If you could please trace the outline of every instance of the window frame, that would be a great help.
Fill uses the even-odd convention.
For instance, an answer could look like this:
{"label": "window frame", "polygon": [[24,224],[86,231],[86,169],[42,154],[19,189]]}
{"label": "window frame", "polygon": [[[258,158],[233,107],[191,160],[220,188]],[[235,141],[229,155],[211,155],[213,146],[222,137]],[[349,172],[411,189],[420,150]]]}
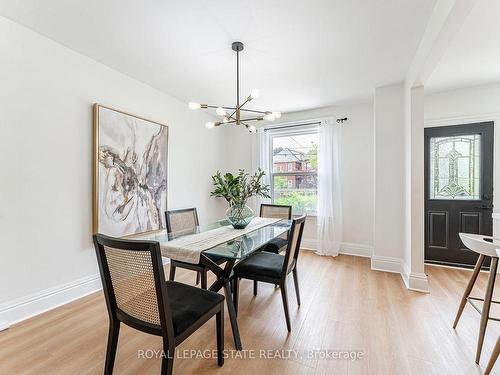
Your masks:
{"label": "window frame", "polygon": [[[320,122],[309,122],[302,124],[298,124],[279,126],[265,129],[269,134],[269,154],[268,167],[270,179],[270,188],[271,202],[274,203],[274,176],[303,176],[307,179],[307,176],[318,176],[318,171],[314,172],[274,172],[273,163],[273,150],[274,138],[312,134],[319,134],[319,128]],[[306,213],[310,216],[317,217],[317,207],[315,213]]]}

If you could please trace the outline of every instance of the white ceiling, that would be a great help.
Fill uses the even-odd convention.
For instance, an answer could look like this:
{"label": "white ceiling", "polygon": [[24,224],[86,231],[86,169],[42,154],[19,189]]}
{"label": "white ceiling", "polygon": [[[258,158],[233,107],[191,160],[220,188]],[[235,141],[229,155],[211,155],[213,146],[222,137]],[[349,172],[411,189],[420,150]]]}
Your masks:
{"label": "white ceiling", "polygon": [[426,84],[426,91],[433,92],[464,87],[500,82],[500,0],[481,0],[475,5],[458,34],[454,37],[445,54]]}
{"label": "white ceiling", "polygon": [[53,39],[79,52],[187,102],[191,100],[220,104],[233,104],[235,93],[235,55],[230,48],[231,42],[239,40],[245,43],[241,64],[242,72],[242,96],[257,86],[262,96],[253,105],[265,109],[291,111],[325,106],[346,101],[370,100],[374,87],[403,80],[436,0],[200,0],[180,1],[158,0],[0,0],[0,14]]}

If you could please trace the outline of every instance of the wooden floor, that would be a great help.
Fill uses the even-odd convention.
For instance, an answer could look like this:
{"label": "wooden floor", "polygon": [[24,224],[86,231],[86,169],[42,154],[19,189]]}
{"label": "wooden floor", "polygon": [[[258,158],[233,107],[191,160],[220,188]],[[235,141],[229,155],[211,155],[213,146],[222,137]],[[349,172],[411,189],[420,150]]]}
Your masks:
{"label": "wooden floor", "polygon": [[[451,328],[457,305],[470,273],[466,271],[428,266],[431,294],[423,294],[406,290],[399,275],[370,270],[369,259],[346,256],[328,259],[304,250],[299,261],[299,274],[303,306],[297,308],[291,279],[289,291],[292,332],[287,333],[279,290],[270,285],[260,284],[259,296],[253,298],[251,282],[243,280],[241,284],[240,311],[238,319],[244,350],[239,356],[259,356],[261,350],[268,349],[271,356],[290,355],[290,359],[240,358],[227,358],[224,367],[218,368],[215,359],[178,358],[175,362],[174,374],[374,374],[482,374],[500,330],[498,323],[491,321],[488,328],[480,366],[475,366],[474,357],[480,316],[468,305],[456,331]],[[99,292],[21,323],[0,333],[0,374],[102,374],[107,332],[107,316],[103,295]],[[160,339],[134,330],[124,326],[121,331],[114,374],[159,374],[160,359],[139,358],[140,353],[147,355],[162,348]],[[212,320],[179,347],[182,355],[189,354],[189,350],[215,350],[215,322]],[[318,356],[325,351],[363,351],[363,357],[357,360],[308,358],[315,349]],[[229,321],[226,315],[225,339],[229,357],[235,354]],[[179,281],[192,283],[195,277],[193,272],[178,270]],[[486,274],[481,273],[474,296],[483,292],[486,282]],[[495,371],[500,375],[500,363]]]}

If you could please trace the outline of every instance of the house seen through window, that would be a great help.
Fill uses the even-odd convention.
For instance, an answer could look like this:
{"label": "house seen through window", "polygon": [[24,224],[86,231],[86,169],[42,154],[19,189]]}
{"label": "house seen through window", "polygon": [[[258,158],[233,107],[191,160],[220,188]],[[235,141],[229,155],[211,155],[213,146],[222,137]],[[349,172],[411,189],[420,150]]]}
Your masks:
{"label": "house seen through window", "polygon": [[272,193],[272,199],[274,204],[290,205],[293,207],[292,211],[294,215],[306,213],[309,215],[315,215],[317,210],[317,168],[318,164],[317,157],[318,135],[317,130],[315,129],[308,132],[299,132],[282,133],[271,137],[272,159],[271,177]]}

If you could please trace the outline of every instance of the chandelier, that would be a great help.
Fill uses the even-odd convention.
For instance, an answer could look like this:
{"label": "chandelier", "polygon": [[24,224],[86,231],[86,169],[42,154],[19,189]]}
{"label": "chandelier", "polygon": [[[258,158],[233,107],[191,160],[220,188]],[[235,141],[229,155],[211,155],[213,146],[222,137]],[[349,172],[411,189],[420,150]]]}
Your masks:
{"label": "chandelier", "polygon": [[[246,99],[240,104],[239,63],[239,54],[244,48],[244,44],[241,42],[232,42],[232,50],[236,52],[236,107],[226,106],[221,106],[206,104],[202,104],[194,102],[189,102],[189,108],[194,110],[199,109],[215,109],[216,114],[222,117],[221,121],[215,122],[208,122],[204,125],[209,129],[222,125],[227,124],[243,125],[252,133],[256,132],[256,126],[248,124],[251,122],[264,120],[269,121],[273,121],[276,119],[281,117],[281,112],[271,111],[262,111],[244,108],[244,106],[259,96],[259,89],[253,89]],[[243,118],[241,115],[250,116]]]}

